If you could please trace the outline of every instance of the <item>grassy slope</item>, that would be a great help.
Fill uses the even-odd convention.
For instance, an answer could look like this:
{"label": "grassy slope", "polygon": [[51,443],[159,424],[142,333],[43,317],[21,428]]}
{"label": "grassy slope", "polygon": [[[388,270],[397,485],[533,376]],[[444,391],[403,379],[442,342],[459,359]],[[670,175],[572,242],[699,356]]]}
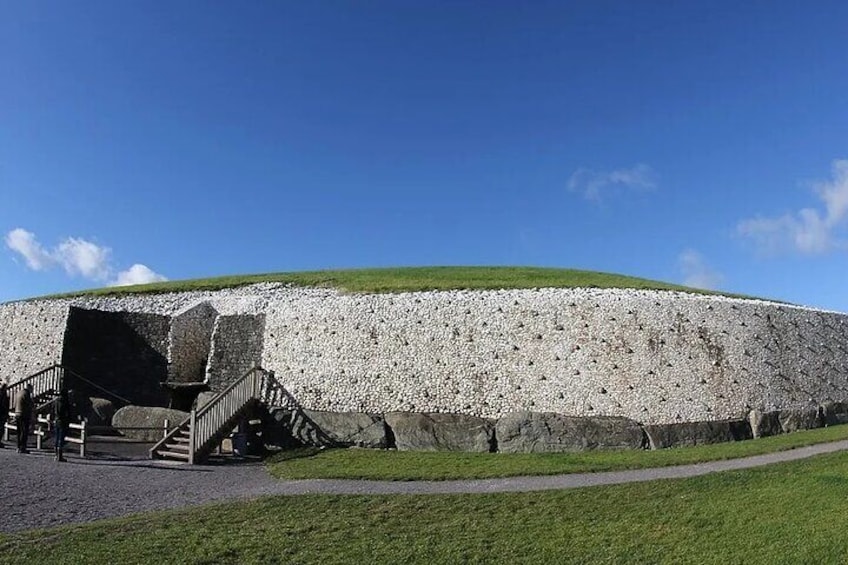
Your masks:
{"label": "grassy slope", "polygon": [[113,295],[131,293],[154,293],[199,290],[214,290],[264,282],[279,282],[302,286],[332,287],[352,292],[399,292],[432,290],[566,287],[629,288],[671,290],[694,292],[706,292],[701,290],[645,279],[613,274],[567,269],[524,267],[410,267],[406,268],[363,269],[230,276],[167,282],[125,287],[111,287],[70,294],[62,296],[89,295]]}
{"label": "grassy slope", "polygon": [[843,508],[848,495],[848,453],[839,453],[751,470],[720,473],[693,478],[563,491],[511,494],[412,496],[336,496],[270,497],[253,501],[144,515],[86,525],[0,536],[0,562],[14,563],[440,563],[844,563],[848,557],[848,517]]}
{"label": "grassy slope", "polygon": [[527,476],[606,471],[658,467],[737,458],[791,449],[807,445],[848,439],[848,424],[747,441],[653,451],[628,450],[612,451],[593,451],[574,453],[522,454],[431,452],[406,452],[358,449],[333,449],[325,450],[307,449],[282,452],[268,460],[269,473],[282,479],[325,479],[329,478],[391,480],[439,480],[491,478],[513,476]]}

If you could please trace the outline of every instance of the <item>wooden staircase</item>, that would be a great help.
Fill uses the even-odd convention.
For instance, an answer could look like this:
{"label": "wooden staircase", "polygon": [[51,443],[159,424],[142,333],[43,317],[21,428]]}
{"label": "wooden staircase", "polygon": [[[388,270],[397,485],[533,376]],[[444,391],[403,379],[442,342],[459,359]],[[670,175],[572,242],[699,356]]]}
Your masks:
{"label": "wooden staircase", "polygon": [[188,462],[190,459],[190,431],[189,426],[181,425],[177,429],[175,434],[171,435],[167,442],[164,442],[155,452],[156,458],[169,459],[174,459]]}
{"label": "wooden staircase", "polygon": [[55,364],[8,386],[8,391],[11,401],[10,408],[14,407],[13,400],[17,395],[21,391],[28,385],[32,387],[32,392],[33,404],[36,413],[43,413],[58,396],[59,392],[63,386],[66,371],[70,373],[63,365]]}
{"label": "wooden staircase", "polygon": [[259,367],[254,367],[205,405],[192,411],[190,415],[151,449],[150,453],[151,459],[171,459],[194,464],[203,462],[249,411],[260,403],[262,391],[273,374]]}
{"label": "wooden staircase", "polygon": [[10,421],[9,416],[14,411],[17,395],[28,385],[32,387],[32,398],[35,417],[52,412],[52,404],[58,396],[64,382],[66,369],[62,365],[55,364],[8,386],[7,391],[9,399],[10,412],[0,416],[2,423],[2,432],[4,441],[9,441],[10,433],[18,434],[17,424]]}
{"label": "wooden staircase", "polygon": [[[15,402],[18,393],[28,385],[32,387],[32,396],[35,416],[52,413],[54,403],[62,387],[69,387],[74,381],[85,383],[126,404],[130,404],[130,401],[81,376],[70,369],[60,364],[55,364],[8,386],[7,390],[9,395],[10,410],[14,410]],[[9,431],[17,433],[17,425],[7,421],[7,415],[0,415],[3,425],[4,439],[8,441]]]}

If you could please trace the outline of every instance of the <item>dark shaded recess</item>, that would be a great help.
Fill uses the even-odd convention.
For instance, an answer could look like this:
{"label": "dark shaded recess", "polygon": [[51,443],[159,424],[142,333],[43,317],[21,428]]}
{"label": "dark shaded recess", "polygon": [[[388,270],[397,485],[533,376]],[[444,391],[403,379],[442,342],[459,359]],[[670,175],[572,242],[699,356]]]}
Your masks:
{"label": "dark shaded recess", "polygon": [[171,408],[188,412],[192,409],[200,393],[208,390],[208,385],[205,383],[179,383],[167,382],[161,384],[167,391],[170,401],[168,407]]}
{"label": "dark shaded recess", "polygon": [[[159,384],[167,379],[167,354],[170,317],[155,314],[124,312],[108,312],[71,307],[69,314],[65,336],[62,363],[85,378],[137,405],[150,406],[165,406],[169,405],[168,392]],[[78,382],[68,384],[88,396],[103,397],[104,393],[84,383]]]}

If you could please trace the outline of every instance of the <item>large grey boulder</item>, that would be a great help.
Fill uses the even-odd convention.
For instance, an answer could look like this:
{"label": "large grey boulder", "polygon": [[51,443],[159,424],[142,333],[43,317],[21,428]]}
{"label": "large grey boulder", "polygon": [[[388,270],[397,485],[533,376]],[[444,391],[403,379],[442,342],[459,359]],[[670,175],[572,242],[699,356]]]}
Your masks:
{"label": "large grey boulder", "polygon": [[833,425],[843,423],[848,423],[848,404],[839,402],[824,403],[821,408],[812,406],[805,408],[789,409],[767,412],[762,412],[755,410],[751,411],[748,418],[752,429],[753,437],[757,438],[821,427],[825,425]]}
{"label": "large grey boulder", "polygon": [[824,421],[824,424],[828,426],[848,423],[848,403],[844,402],[829,402],[822,405],[821,415]]}
{"label": "large grey boulder", "polygon": [[79,418],[87,421],[89,425],[103,427],[111,425],[111,421],[115,411],[113,403],[109,400],[95,397],[90,397],[72,392],[70,398],[72,404],[73,420]]}
{"label": "large grey boulder", "polygon": [[499,419],[496,426],[497,447],[499,452],[512,453],[582,451],[597,449],[640,449],[644,444],[644,435],[639,424],[629,419],[621,417],[571,417],[553,413],[543,413],[523,411],[508,414]]}
{"label": "large grey boulder", "polygon": [[295,410],[275,413],[275,418],[291,438],[304,445],[319,446],[384,448],[388,446],[388,441],[384,419],[378,415],[351,412],[341,413],[306,410]]}
{"label": "large grey boulder", "polygon": [[819,428],[823,425],[818,406],[803,408],[782,410],[778,412],[778,417],[781,428],[784,433],[788,433],[800,430]]}
{"label": "large grey boulder", "polygon": [[779,419],[779,412],[775,411],[769,412],[762,412],[758,410],[752,410],[749,414],[748,418],[754,438],[766,437],[776,435],[783,433]]}
{"label": "large grey boulder", "polygon": [[446,451],[487,452],[492,451],[493,443],[494,423],[490,420],[469,415],[438,413],[411,413],[395,412],[385,414],[386,421],[394,436],[396,449],[407,451]]}
{"label": "large grey boulder", "polygon": [[[122,435],[134,439],[149,441],[157,441],[162,439],[165,419],[169,420],[169,426],[173,428],[188,417],[189,413],[168,408],[136,406],[130,405],[119,409],[112,418],[112,426],[118,430]],[[131,429],[127,428],[153,428],[147,430]]]}
{"label": "large grey boulder", "polygon": [[661,449],[671,447],[691,446],[742,440],[754,438],[749,420],[726,420],[724,421],[690,422],[654,425],[645,425],[644,429],[651,449]]}
{"label": "large grey boulder", "polygon": [[92,397],[90,399],[90,408],[88,414],[84,415],[88,420],[89,423],[100,426],[110,426],[116,410],[113,403],[107,399]]}

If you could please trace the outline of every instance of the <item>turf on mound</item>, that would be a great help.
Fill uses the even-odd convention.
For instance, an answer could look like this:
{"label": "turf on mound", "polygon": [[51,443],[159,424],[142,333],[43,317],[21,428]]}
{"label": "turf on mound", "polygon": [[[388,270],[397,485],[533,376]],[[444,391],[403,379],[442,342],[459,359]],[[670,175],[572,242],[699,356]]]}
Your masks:
{"label": "turf on mound", "polygon": [[708,291],[646,279],[606,273],[568,269],[525,267],[411,267],[399,268],[337,270],[226,276],[201,279],[173,281],[131,286],[95,289],[61,296],[100,295],[115,295],[135,293],[153,293],[224,289],[264,282],[279,282],[305,287],[328,287],[350,292],[383,293],[438,290],[481,289],[561,288],[623,288],[679,291],[704,293]]}

